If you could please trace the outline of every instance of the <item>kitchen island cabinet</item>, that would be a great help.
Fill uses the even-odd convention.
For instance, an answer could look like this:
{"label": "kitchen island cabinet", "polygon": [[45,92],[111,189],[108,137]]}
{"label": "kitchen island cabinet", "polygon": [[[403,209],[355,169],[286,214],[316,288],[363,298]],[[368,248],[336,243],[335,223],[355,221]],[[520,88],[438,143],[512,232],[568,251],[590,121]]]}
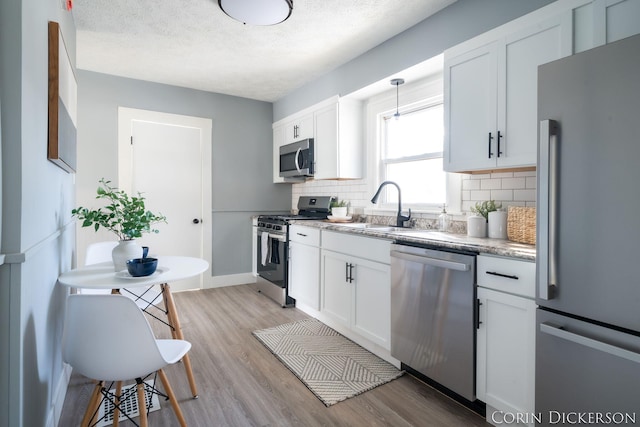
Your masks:
{"label": "kitchen island cabinet", "polygon": [[517,414],[532,414],[535,409],[535,348],[536,304],[534,300],[535,292],[535,263],[505,258],[480,255],[477,260],[477,283],[478,312],[476,375],[476,397],[487,404],[486,417],[487,421],[495,425],[502,424],[502,413]]}

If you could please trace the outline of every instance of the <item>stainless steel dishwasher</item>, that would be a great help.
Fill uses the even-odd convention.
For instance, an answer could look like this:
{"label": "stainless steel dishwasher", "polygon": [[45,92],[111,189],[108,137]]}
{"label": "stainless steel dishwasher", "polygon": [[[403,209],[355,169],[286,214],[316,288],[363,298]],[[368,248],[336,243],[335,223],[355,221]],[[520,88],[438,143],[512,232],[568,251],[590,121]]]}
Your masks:
{"label": "stainless steel dishwasher", "polygon": [[475,350],[476,294],[475,283],[476,259],[475,254],[464,254],[404,245],[393,244],[391,248],[391,355],[409,367],[470,401],[475,401]]}

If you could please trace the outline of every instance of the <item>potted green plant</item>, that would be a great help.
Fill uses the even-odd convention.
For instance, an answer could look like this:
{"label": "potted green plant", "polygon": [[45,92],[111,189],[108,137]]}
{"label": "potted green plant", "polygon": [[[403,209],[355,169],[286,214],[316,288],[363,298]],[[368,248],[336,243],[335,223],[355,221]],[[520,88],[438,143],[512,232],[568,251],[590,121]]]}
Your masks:
{"label": "potted green plant", "polygon": [[337,198],[333,198],[330,204],[332,216],[338,218],[343,218],[347,217],[348,209],[348,203],[344,200],[338,200]]}
{"label": "potted green plant", "polygon": [[496,211],[502,207],[502,203],[497,203],[492,200],[488,200],[490,201],[477,202],[474,207],[470,208],[472,212],[485,218],[486,221],[488,221],[490,212]]}
{"label": "potted green plant", "polygon": [[467,218],[467,234],[472,237],[486,237],[487,233],[487,225],[489,218],[489,213],[495,211],[501,207],[501,203],[497,203],[492,200],[479,202],[470,208],[471,212],[475,214]]}
{"label": "potted green plant", "polygon": [[156,233],[160,231],[152,227],[153,223],[166,222],[166,217],[161,214],[155,214],[145,209],[145,198],[139,193],[135,196],[130,196],[124,191],[112,186],[111,182],[102,178],[99,182],[96,199],[102,199],[108,201],[105,206],[95,209],[89,209],[81,206],[72,210],[72,215],[82,221],[82,227],[93,227],[96,232],[102,227],[112,232],[118,237],[119,243],[114,249],[112,254],[115,267],[117,271],[126,269],[126,260],[140,257],[143,249],[135,243],[135,239],[141,237],[145,233]]}

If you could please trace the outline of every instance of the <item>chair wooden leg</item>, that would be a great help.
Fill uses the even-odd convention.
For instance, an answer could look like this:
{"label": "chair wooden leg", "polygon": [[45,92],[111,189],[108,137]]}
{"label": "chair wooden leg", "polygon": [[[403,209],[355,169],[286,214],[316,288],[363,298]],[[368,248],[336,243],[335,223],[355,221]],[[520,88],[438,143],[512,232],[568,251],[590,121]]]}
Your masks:
{"label": "chair wooden leg", "polygon": [[138,380],[137,385],[137,390],[138,406],[140,421],[140,427],[148,427],[147,413],[147,409],[145,401],[145,397],[144,382]]}
{"label": "chair wooden leg", "polygon": [[81,424],[82,427],[91,426],[95,421],[95,414],[101,400],[101,390],[103,386],[103,381],[97,381],[93,391],[90,398],[88,405]]}
{"label": "chair wooden leg", "polygon": [[[161,286],[167,311],[167,315],[171,325],[173,326],[172,333],[173,338],[184,340],[184,336],[182,332],[177,310],[168,284],[162,284]],[[196,385],[189,357],[187,353],[182,360],[184,364],[186,372],[193,398],[198,398],[197,386]]]}
{"label": "chair wooden leg", "polygon": [[172,389],[164,372],[161,368],[158,373],[163,384],[165,391],[169,398],[174,411],[179,422],[181,427],[185,427],[187,425],[182,412],[179,406]]}
{"label": "chair wooden leg", "polygon": [[113,416],[113,427],[118,427],[119,423],[119,415],[120,417],[119,410],[120,398],[122,394],[122,381],[118,381],[116,384],[116,392],[114,409]]}

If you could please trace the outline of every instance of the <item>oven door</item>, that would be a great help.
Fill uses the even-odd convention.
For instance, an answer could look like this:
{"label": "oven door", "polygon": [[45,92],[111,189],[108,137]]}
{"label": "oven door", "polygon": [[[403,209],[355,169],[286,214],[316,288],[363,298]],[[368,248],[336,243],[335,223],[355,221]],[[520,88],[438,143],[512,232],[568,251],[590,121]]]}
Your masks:
{"label": "oven door", "polygon": [[257,238],[257,275],[282,288],[286,288],[286,273],[287,249],[286,234],[278,234],[261,229],[258,229]]}

